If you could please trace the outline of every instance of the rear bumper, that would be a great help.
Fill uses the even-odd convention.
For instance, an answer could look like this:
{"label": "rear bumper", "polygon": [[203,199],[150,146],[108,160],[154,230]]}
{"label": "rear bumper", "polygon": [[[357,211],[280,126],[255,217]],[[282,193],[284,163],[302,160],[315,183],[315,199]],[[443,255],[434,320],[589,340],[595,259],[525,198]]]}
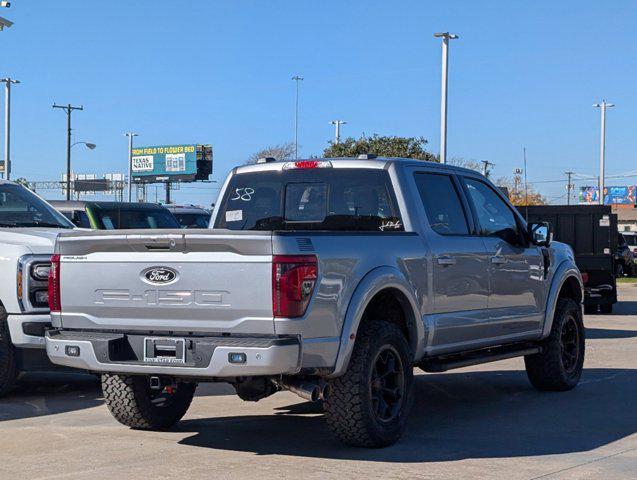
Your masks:
{"label": "rear bumper", "polygon": [[50,314],[9,314],[7,321],[12,342],[16,347],[23,348],[37,348],[41,349],[45,348],[45,341],[44,330],[51,326]]}
{"label": "rear bumper", "polygon": [[[297,373],[300,369],[301,347],[298,337],[184,337],[187,342],[186,364],[160,364],[144,362],[141,351],[144,340],[149,335],[131,334],[118,334],[55,330],[49,330],[46,335],[46,346],[47,354],[53,363],[94,372],[154,375],[164,375],[200,378],[215,378],[246,376],[262,376]],[[245,353],[245,363],[230,363],[229,354]],[[68,355],[66,346],[79,347],[79,353],[76,357]]]}

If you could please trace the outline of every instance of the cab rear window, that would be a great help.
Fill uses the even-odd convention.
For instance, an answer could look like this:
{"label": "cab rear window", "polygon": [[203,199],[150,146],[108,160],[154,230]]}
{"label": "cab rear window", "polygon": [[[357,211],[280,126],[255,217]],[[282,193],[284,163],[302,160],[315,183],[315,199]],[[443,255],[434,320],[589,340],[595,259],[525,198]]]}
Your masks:
{"label": "cab rear window", "polygon": [[385,170],[365,169],[330,169],[285,170],[280,172],[252,172],[235,175],[231,180],[222,202],[214,227],[234,230],[316,230],[389,231],[404,230],[388,174]]}

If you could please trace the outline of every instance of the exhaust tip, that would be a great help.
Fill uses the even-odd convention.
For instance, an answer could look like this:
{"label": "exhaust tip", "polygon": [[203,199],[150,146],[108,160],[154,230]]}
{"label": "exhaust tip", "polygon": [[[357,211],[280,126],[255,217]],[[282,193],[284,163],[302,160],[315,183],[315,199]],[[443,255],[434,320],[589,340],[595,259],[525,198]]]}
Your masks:
{"label": "exhaust tip", "polygon": [[320,399],[321,398],[324,401],[328,400],[330,393],[330,387],[328,383],[324,383],[322,386]]}

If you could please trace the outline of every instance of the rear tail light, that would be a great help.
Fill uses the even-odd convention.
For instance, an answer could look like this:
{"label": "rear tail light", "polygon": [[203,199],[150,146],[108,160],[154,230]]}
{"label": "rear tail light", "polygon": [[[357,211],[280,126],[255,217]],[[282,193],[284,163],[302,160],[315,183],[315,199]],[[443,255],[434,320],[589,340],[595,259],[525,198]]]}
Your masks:
{"label": "rear tail light", "polygon": [[49,308],[51,312],[61,312],[60,283],[60,255],[55,254],[51,256],[51,266],[48,278],[48,298]]}
{"label": "rear tail light", "polygon": [[587,284],[589,280],[589,274],[585,272],[582,272],[581,274],[582,280],[584,284]]}
{"label": "rear tail light", "polygon": [[318,274],[318,267],[316,255],[297,255],[293,256],[283,255],[274,255],[272,269],[272,301],[274,317],[291,318],[300,317],[304,315],[312,295]]}

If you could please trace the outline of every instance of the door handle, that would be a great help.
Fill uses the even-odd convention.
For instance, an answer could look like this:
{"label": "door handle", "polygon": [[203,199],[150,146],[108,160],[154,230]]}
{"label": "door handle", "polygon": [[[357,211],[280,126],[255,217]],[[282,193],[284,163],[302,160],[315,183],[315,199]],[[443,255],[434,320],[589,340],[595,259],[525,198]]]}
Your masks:
{"label": "door handle", "polygon": [[437,264],[447,266],[451,265],[455,265],[456,263],[456,259],[450,256],[441,256],[437,258]]}
{"label": "door handle", "polygon": [[501,265],[506,263],[507,261],[506,257],[500,255],[496,255],[491,257],[491,263],[495,265]]}

